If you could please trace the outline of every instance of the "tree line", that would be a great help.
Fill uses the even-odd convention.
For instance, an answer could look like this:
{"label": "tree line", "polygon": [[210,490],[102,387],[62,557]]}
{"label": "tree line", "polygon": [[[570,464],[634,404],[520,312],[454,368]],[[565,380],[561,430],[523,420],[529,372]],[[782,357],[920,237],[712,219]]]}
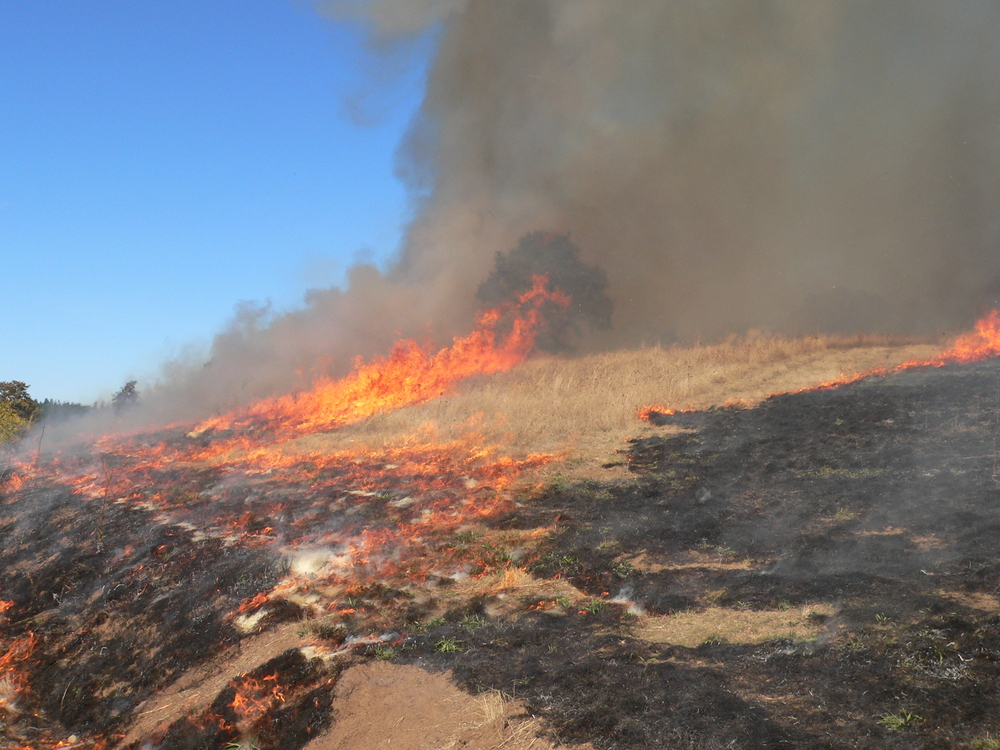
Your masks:
{"label": "tree line", "polygon": [[110,404],[98,402],[90,406],[84,404],[47,399],[39,402],[30,395],[29,385],[21,381],[0,381],[0,444],[14,441],[22,437],[35,425],[45,420],[60,421],[68,418],[85,414],[96,409],[112,408],[115,412],[120,413],[133,406],[139,399],[136,380],[130,380],[113,396]]}

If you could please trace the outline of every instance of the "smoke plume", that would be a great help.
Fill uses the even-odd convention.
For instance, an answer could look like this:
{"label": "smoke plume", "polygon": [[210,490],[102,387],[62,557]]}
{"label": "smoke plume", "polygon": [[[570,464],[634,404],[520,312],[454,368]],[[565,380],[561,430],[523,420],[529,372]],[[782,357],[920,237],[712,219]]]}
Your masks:
{"label": "smoke plume", "polygon": [[547,230],[570,235],[584,262],[606,270],[615,310],[612,329],[591,334],[588,347],[603,348],[719,335],[754,327],[793,332],[836,331],[932,332],[966,326],[1000,292],[1000,88],[1000,6],[988,0],[906,1],[718,0],[609,3],[604,0],[342,0],[321,6],[338,20],[364,25],[376,50],[426,32],[439,40],[422,105],[398,151],[398,172],[411,191],[416,211],[395,264],[385,274],[367,266],[354,269],[347,289],[312,292],[301,310],[278,317],[247,309],[216,341],[205,368],[181,368],[171,383],[215,407],[294,386],[324,366],[333,375],[347,367],[351,356],[384,352],[398,335],[447,337],[471,325],[477,288],[490,273],[496,252],[510,250],[528,231]]}

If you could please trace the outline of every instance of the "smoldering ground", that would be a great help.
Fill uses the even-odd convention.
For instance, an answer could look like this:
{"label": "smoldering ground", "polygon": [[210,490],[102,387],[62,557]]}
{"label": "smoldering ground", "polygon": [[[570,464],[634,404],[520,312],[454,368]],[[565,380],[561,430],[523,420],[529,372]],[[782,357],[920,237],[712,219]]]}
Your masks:
{"label": "smoldering ground", "polygon": [[353,357],[383,353],[399,335],[440,342],[472,325],[477,287],[490,272],[496,252],[511,249],[526,232],[545,229],[569,234],[588,262],[606,270],[616,309],[611,330],[590,332],[583,351],[716,336],[753,327],[796,333],[820,331],[926,333],[966,327],[1000,292],[1000,184],[1000,97],[994,83],[1000,73],[1000,8],[987,0],[881,2],[753,1],[606,3],[599,0],[398,0],[342,0],[318,5],[337,21],[360,24],[372,40],[372,68],[399,64],[398,46],[422,35],[437,40],[423,102],[398,150],[398,174],[411,190],[414,217],[396,257],[383,271],[365,265],[352,270],[347,288],[310,291],[301,308],[277,315],[248,306],[216,337],[207,355],[168,366],[158,396],[173,415],[204,415],[260,396],[306,386],[317,373],[343,374]]}

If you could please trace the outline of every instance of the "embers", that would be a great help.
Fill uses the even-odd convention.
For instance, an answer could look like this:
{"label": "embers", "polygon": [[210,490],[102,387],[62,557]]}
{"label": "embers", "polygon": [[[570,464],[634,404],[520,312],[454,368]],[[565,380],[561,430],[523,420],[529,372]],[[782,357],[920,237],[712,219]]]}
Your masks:
{"label": "embers", "polygon": [[193,716],[180,719],[149,739],[161,750],[188,750],[192,747],[223,747],[227,743],[250,742],[278,750],[301,747],[309,738],[322,732],[329,725],[332,688],[339,675],[339,668],[327,666],[320,658],[307,659],[300,650],[292,648],[256,668],[233,679],[215,697],[209,706]]}

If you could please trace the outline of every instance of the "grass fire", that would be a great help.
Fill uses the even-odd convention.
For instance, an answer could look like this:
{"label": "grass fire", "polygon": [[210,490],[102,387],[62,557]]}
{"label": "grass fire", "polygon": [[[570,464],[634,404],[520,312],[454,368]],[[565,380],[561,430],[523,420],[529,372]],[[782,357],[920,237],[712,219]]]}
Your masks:
{"label": "grass fire", "polygon": [[[436,710],[447,714],[451,691],[497,695],[490,717],[475,719],[475,701],[444,730],[449,742],[522,748],[587,743],[595,747],[710,746],[738,740],[750,746],[906,746],[913,741],[980,748],[999,729],[994,671],[1000,652],[995,575],[1000,563],[991,511],[997,490],[998,316],[994,311],[947,344],[868,338],[744,336],[705,346],[642,349],[568,359],[532,352],[543,309],[567,310],[573,299],[538,274],[510,302],[480,314],[476,331],[435,352],[407,341],[340,380],[320,379],[310,391],[261,401],[207,421],[113,434],[67,449],[26,448],[8,459],[2,484],[0,616],[0,718],[4,748],[360,748],[357,711],[346,687],[375,668],[384,680],[448,671]],[[415,748],[424,740],[386,728],[381,740]],[[406,695],[396,694],[380,711],[405,711]]]}
{"label": "grass fire", "polygon": [[[320,0],[311,3],[187,4],[180,15],[161,4],[129,3],[122,13],[1,11],[15,85],[7,87],[0,234],[24,272],[5,286],[5,355],[0,383],[0,750],[695,750],[804,748],[823,750],[1000,750],[1000,104],[1000,5],[986,1],[881,3],[490,0]],[[93,406],[33,397],[24,381],[97,397]]]}

